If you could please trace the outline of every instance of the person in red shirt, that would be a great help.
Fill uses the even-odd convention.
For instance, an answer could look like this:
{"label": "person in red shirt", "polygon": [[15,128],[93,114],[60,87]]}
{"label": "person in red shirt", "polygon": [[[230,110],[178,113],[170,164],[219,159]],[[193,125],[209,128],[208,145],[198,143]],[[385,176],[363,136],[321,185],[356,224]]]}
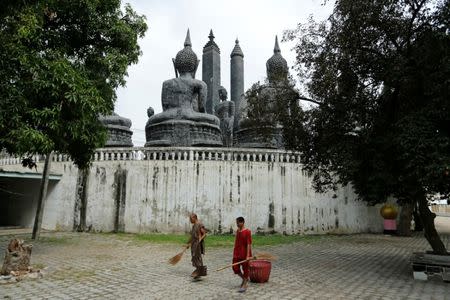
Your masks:
{"label": "person in red shirt", "polygon": [[249,277],[249,261],[252,257],[252,251],[251,246],[252,242],[251,231],[245,227],[245,219],[242,217],[238,217],[236,220],[237,228],[233,254],[233,263],[239,262],[245,260],[245,262],[238,265],[233,266],[233,272],[242,278],[242,283],[239,292],[245,292],[247,288]]}

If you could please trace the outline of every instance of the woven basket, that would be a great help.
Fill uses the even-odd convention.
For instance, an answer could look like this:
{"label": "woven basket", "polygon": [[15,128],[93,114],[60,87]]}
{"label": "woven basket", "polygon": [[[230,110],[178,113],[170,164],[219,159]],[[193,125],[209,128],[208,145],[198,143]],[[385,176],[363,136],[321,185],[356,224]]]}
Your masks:
{"label": "woven basket", "polygon": [[267,282],[269,279],[270,274],[271,270],[271,262],[266,260],[253,260],[249,262],[249,272],[250,280],[251,282],[262,283]]}

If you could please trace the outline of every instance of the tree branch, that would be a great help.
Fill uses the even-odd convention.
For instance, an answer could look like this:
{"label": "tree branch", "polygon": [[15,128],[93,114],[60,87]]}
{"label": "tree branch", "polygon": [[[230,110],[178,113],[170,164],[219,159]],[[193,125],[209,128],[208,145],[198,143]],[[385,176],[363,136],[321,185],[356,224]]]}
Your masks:
{"label": "tree branch", "polygon": [[299,99],[305,101],[317,104],[317,105],[322,106],[325,104],[318,101],[308,98],[301,96],[299,96]]}
{"label": "tree branch", "polygon": [[406,42],[407,44],[407,49],[409,49],[411,44],[410,42],[413,32],[412,28],[414,24],[414,22],[418,14],[422,8],[426,1],[427,0],[423,0],[418,3],[415,0],[414,2],[416,5],[416,7],[413,7],[413,11],[412,16],[409,23],[408,28],[408,38]]}
{"label": "tree branch", "polygon": [[367,52],[374,54],[378,55],[376,56],[385,57],[383,56],[385,55],[380,52],[372,48],[367,47],[363,46],[361,48],[362,51]]}

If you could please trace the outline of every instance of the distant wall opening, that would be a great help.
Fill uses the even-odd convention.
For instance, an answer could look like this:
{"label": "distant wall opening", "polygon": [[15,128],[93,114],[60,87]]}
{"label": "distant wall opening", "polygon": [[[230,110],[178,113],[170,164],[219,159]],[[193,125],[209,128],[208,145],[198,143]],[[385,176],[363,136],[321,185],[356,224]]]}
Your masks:
{"label": "distant wall opening", "polygon": [[[41,180],[28,178],[10,178],[4,177],[0,179],[0,227],[31,227],[33,226],[37,205]],[[57,181],[49,181],[48,191],[48,195],[56,185]]]}

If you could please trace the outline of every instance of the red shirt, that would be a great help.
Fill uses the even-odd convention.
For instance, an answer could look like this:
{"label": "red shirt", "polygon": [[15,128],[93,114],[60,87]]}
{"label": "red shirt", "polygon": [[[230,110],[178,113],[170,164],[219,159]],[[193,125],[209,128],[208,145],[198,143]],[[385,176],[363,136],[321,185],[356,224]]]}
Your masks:
{"label": "red shirt", "polygon": [[[241,231],[238,230],[236,233],[235,243],[234,247],[233,256],[234,258],[245,259],[247,258],[247,246],[252,243],[251,231],[246,228]],[[252,256],[251,249],[250,252],[249,256]]]}

